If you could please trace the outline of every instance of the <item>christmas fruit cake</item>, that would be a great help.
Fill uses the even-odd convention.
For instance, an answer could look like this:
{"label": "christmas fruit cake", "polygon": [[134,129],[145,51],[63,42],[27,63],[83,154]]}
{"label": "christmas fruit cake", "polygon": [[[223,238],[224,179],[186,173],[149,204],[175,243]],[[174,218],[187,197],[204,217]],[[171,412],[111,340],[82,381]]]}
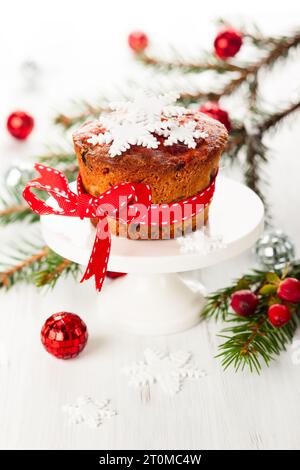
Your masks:
{"label": "christmas fruit cake", "polygon": [[[110,104],[112,112],[101,115],[98,120],[87,122],[72,135],[83,184],[86,191],[95,197],[121,182],[144,183],[151,187],[153,204],[173,203],[194,196],[209,186],[218,171],[219,161],[228,137],[225,127],[219,122],[199,112],[194,112],[173,104],[174,94],[156,96],[150,93],[138,92],[133,101]],[[209,205],[201,213],[183,222],[181,221],[168,227],[155,227],[126,225],[114,220],[108,220],[112,233],[130,238],[155,239],[175,238],[194,230],[207,221]]]}

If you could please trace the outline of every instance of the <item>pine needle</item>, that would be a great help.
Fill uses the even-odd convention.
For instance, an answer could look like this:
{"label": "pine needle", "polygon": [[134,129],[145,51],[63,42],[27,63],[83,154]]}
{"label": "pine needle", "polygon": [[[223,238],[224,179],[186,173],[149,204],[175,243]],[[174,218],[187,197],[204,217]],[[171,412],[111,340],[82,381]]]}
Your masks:
{"label": "pine needle", "polygon": [[64,276],[71,274],[76,278],[80,271],[79,265],[63,258],[44,245],[42,241],[35,235],[31,233],[31,238],[25,239],[20,238],[19,242],[14,241],[11,245],[6,246],[4,251],[0,259],[0,288],[4,288],[8,289],[21,282],[32,283],[38,287],[45,286],[54,287],[58,279]]}
{"label": "pine needle", "polygon": [[[273,296],[272,290],[267,294],[258,294],[262,286],[269,285],[272,279],[280,279],[286,276],[300,278],[300,262],[294,262],[283,271],[271,273],[257,270],[237,280],[230,286],[219,290],[209,296],[201,317],[207,319],[213,318],[224,321],[227,325],[218,336],[225,341],[219,345],[219,353],[215,356],[221,359],[221,364],[225,370],[232,366],[236,371],[248,368],[251,372],[255,371],[259,373],[263,362],[268,366],[287,346],[292,340],[300,321],[300,311],[299,306],[291,305],[292,317],[289,323],[280,328],[274,327],[268,320],[267,311]],[[259,295],[259,301],[255,314],[248,317],[242,317],[235,314],[230,307],[231,295],[236,291],[248,288]]]}

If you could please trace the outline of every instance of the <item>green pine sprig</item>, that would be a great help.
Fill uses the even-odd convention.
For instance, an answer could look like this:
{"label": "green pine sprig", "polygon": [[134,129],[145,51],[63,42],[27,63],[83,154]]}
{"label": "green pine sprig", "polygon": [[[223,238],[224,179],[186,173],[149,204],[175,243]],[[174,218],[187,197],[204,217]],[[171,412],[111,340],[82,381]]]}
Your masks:
{"label": "green pine sprig", "polygon": [[59,278],[66,276],[70,274],[76,278],[80,271],[80,266],[77,264],[65,259],[44,245],[42,241],[35,234],[31,233],[30,238],[21,238],[10,245],[7,245],[0,256],[0,288],[9,289],[19,283],[29,283],[34,284],[38,287],[47,286],[53,288]]}
{"label": "green pine sprig", "polygon": [[233,366],[235,371],[242,370],[248,367],[251,372],[255,371],[259,373],[262,367],[262,362],[269,366],[270,362],[276,358],[287,346],[292,340],[299,323],[299,314],[294,313],[289,323],[280,328],[272,326],[267,317],[266,313],[268,305],[261,302],[256,315],[249,318],[238,317],[234,314],[226,320],[231,325],[223,329],[219,337],[226,340],[219,347],[220,352],[215,356],[221,358],[221,363],[225,371],[228,367]]}
{"label": "green pine sprig", "polygon": [[55,118],[54,122],[62,127],[66,130],[70,129],[76,125],[78,125],[89,119],[93,118],[97,118],[102,112],[109,111],[108,105],[106,100],[104,97],[99,100],[97,104],[92,104],[84,100],[81,101],[74,104],[77,109],[75,113],[70,115],[63,113],[59,113]]}
{"label": "green pine sprig", "polygon": [[0,224],[5,225],[11,224],[17,222],[25,221],[30,223],[35,222],[39,220],[39,216],[32,211],[24,200],[22,196],[22,192],[19,187],[14,188],[5,188],[0,197]]}
{"label": "green pine sprig", "polygon": [[47,153],[41,155],[37,157],[37,160],[41,163],[51,166],[55,167],[60,166],[64,166],[68,167],[68,165],[74,165],[76,162],[76,156],[73,150],[73,149],[66,150],[62,149],[57,149],[59,150],[52,150]]}
{"label": "green pine sprig", "polygon": [[[288,304],[292,314],[291,320],[281,328],[274,327],[268,320],[268,307],[274,303],[281,303],[276,294],[279,282],[287,276],[300,279],[300,262],[295,262],[281,271],[268,272],[261,270],[256,270],[240,278],[230,286],[221,289],[208,296],[207,303],[202,313],[202,318],[207,319],[223,320],[227,325],[221,332],[219,337],[225,340],[219,347],[219,353],[215,356],[221,359],[221,363],[224,369],[232,367],[237,371],[247,368],[251,371],[260,372],[263,362],[268,366],[287,346],[291,341],[300,322],[300,305]],[[241,317],[234,313],[230,306],[231,297],[233,293],[242,289],[249,289],[257,294],[259,299],[258,306],[254,314],[248,317]]]}
{"label": "green pine sprig", "polygon": [[52,167],[62,172],[67,178],[69,182],[75,181],[77,177],[79,169],[78,163],[74,151],[71,150],[67,151],[52,151],[47,154],[39,155],[36,160],[41,163],[48,166]]}
{"label": "green pine sprig", "polygon": [[[288,57],[290,52],[295,49],[300,45],[300,31],[293,31],[290,36],[284,36],[276,38],[265,38],[265,50],[263,56],[258,58],[258,60],[248,64],[242,65],[229,63],[226,71],[226,61],[224,65],[225,69],[222,73],[232,73],[232,66],[237,68],[235,76],[228,81],[223,86],[218,89],[207,92],[199,91],[191,93],[182,92],[180,96],[181,102],[186,106],[192,103],[210,100],[215,101],[219,101],[222,97],[231,95],[237,91],[241,86],[248,83],[250,90],[251,101],[258,92],[258,81],[257,76],[264,70],[271,71],[274,65]],[[204,67],[201,71],[205,71]],[[261,46],[258,47],[261,51]]]}
{"label": "green pine sprig", "polygon": [[36,234],[31,234],[31,240],[21,237],[16,242],[14,239],[13,243],[7,244],[1,253],[0,264],[0,288],[10,289],[12,287],[16,284],[22,282],[30,283],[32,280],[35,273],[41,268],[43,261],[48,255],[49,249],[43,245],[40,239]]}
{"label": "green pine sprig", "polygon": [[34,284],[38,287],[48,286],[53,289],[60,278],[65,278],[70,275],[76,280],[81,271],[80,265],[64,258],[59,255],[52,250],[48,249],[47,256],[43,260],[43,262],[39,270],[34,273],[33,280]]}

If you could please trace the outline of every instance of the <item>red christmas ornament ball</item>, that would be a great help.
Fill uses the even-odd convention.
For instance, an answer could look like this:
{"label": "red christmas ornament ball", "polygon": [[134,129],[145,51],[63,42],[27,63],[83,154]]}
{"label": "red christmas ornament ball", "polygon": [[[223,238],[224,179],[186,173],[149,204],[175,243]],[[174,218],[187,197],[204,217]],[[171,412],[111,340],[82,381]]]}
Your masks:
{"label": "red christmas ornament ball", "polygon": [[8,116],[7,123],[7,128],[10,134],[17,139],[22,140],[26,139],[32,131],[34,126],[34,120],[32,116],[27,113],[23,111],[15,111]]}
{"label": "red christmas ornament ball", "polygon": [[233,293],[231,297],[231,306],[235,313],[241,316],[247,317],[253,314],[258,304],[258,298],[252,291],[248,290],[241,290]]}
{"label": "red christmas ornament ball", "polygon": [[220,108],[218,103],[216,102],[207,102],[199,107],[199,111],[207,115],[212,118],[217,120],[223,124],[226,128],[228,132],[230,132],[232,128],[232,127],[228,112],[221,108]]}
{"label": "red christmas ornament ball", "polygon": [[146,34],[140,31],[133,31],[128,37],[128,43],[130,48],[136,53],[144,51],[147,48],[148,44],[148,38]]}
{"label": "red christmas ornament ball", "polygon": [[214,44],[215,52],[216,56],[223,60],[235,56],[240,49],[243,41],[242,36],[239,32],[233,29],[225,29],[218,34],[215,39]]}
{"label": "red christmas ornament ball", "polygon": [[277,294],[279,298],[288,302],[296,303],[300,303],[300,282],[298,279],[294,278],[287,278],[280,282],[278,289]]}
{"label": "red christmas ornament ball", "polygon": [[107,277],[113,279],[120,277],[122,277],[126,275],[128,273],[115,272],[111,271],[107,271],[106,274]]}
{"label": "red christmas ornament ball", "polygon": [[268,312],[268,316],[270,323],[274,326],[279,328],[283,326],[287,323],[288,323],[291,317],[291,313],[289,309],[286,305],[278,304],[274,304],[269,307]]}
{"label": "red christmas ornament ball", "polygon": [[41,340],[46,350],[51,354],[60,359],[68,359],[76,357],[84,348],[87,342],[88,334],[86,325],[77,314],[66,312],[58,312],[49,317],[44,324],[41,331]]}

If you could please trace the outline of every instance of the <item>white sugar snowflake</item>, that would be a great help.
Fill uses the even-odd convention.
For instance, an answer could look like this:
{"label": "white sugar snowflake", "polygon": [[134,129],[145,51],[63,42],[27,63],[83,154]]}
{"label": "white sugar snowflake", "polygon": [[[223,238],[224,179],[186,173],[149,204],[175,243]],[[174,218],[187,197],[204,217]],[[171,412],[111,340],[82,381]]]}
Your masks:
{"label": "white sugar snowflake", "polygon": [[65,405],[61,409],[69,415],[69,419],[72,424],[79,424],[83,423],[87,424],[90,428],[96,428],[103,424],[103,421],[116,415],[117,411],[111,408],[109,400],[104,400],[100,402],[96,401],[89,397],[78,397],[75,405]]}
{"label": "white sugar snowflake", "polygon": [[226,245],[223,241],[222,236],[212,236],[207,234],[205,230],[197,230],[197,231],[187,236],[177,238],[177,242],[180,246],[180,252],[184,254],[193,253],[201,254],[206,255],[226,246]]}
{"label": "white sugar snowflake", "polygon": [[122,370],[125,375],[129,376],[129,385],[141,389],[154,383],[158,383],[166,394],[173,395],[181,390],[183,381],[186,378],[195,378],[197,379],[206,375],[206,372],[189,364],[191,357],[190,353],[182,351],[168,354],[148,349],[143,352],[144,354],[145,360],[126,367]]}
{"label": "white sugar snowflake", "polygon": [[88,139],[87,138],[87,142],[92,144],[93,145],[102,144],[107,143],[105,144],[110,144],[112,141],[113,140],[111,134],[107,131],[103,133],[99,133],[98,135],[94,135]]}
{"label": "white sugar snowflake", "polygon": [[195,139],[200,138],[204,139],[209,135],[205,132],[202,132],[196,129],[197,123],[193,119],[182,124],[177,121],[173,121],[169,122],[168,128],[164,135],[166,137],[167,137],[163,144],[166,146],[170,146],[179,142],[180,142],[186,145],[190,148],[195,148],[197,144]]}
{"label": "white sugar snowflake", "polygon": [[112,143],[109,150],[109,154],[113,157],[117,155],[121,155],[121,153],[129,149],[131,145],[138,145],[149,148],[157,148],[159,144],[158,140],[153,136],[147,127],[140,123],[123,122],[119,123],[106,116],[100,117],[100,123],[108,130],[103,134],[98,134],[98,143],[102,138],[102,143]]}
{"label": "white sugar snowflake", "polygon": [[196,129],[197,124],[195,121],[179,122],[172,118],[177,118],[183,115],[188,111],[184,108],[173,104],[178,98],[178,94],[170,93],[156,95],[149,91],[143,91],[139,90],[131,101],[123,102],[117,102],[110,105],[112,112],[101,115],[99,119],[100,123],[105,129],[104,133],[100,133],[90,137],[87,141],[93,145],[104,144],[111,144],[109,152],[110,156],[120,155],[127,150],[133,145],[143,146],[149,148],[158,148],[160,143],[157,138],[157,134],[165,138],[164,145],[173,145],[174,143],[181,142],[192,148],[196,148],[196,138],[205,138],[207,134]]}
{"label": "white sugar snowflake", "polygon": [[174,102],[178,99],[179,95],[177,93],[171,92],[159,95],[155,95],[153,92],[145,90],[138,90],[135,95],[132,101],[111,103],[110,108],[118,112],[122,120],[124,117],[131,122],[137,122],[142,123],[148,128],[152,127],[152,132],[154,132],[156,128],[161,129],[161,119],[162,115],[168,116],[178,116],[182,115],[186,112],[185,108],[178,106],[174,106]]}

